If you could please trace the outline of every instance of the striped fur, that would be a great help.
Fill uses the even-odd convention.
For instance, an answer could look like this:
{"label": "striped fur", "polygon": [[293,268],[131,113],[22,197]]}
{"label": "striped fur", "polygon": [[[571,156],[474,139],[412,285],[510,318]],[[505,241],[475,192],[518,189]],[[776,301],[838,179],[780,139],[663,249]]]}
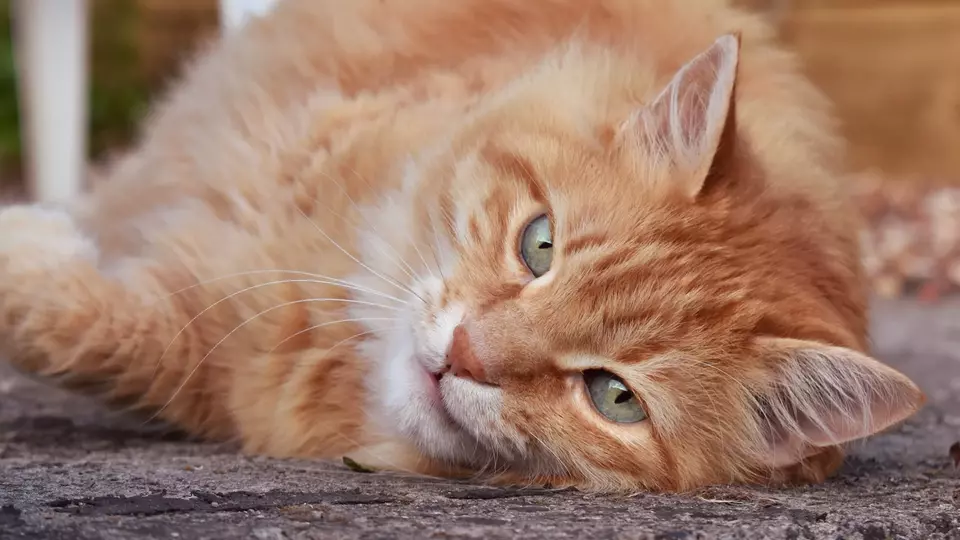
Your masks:
{"label": "striped fur", "polygon": [[[579,486],[599,490],[686,490],[714,482],[820,481],[840,464],[841,444],[868,436],[911,415],[924,399],[912,381],[867,356],[866,309],[856,238],[858,222],[847,199],[838,142],[826,102],[799,73],[793,56],[776,45],[764,21],[715,0],[282,0],[275,12],[211,47],[156,109],[140,142],[92,192],[62,208],[12,207],[0,211],[0,344],[13,364],[213,440],[236,440],[251,454],[329,458],[347,454],[367,464],[430,474],[480,476],[488,481]],[[580,372],[602,368],[622,376],[644,405],[650,419],[625,426],[606,421],[589,403]],[[520,235],[531,218],[550,216],[556,251],[550,272],[534,279],[518,256]],[[445,370],[451,348],[482,364],[483,382]]]}

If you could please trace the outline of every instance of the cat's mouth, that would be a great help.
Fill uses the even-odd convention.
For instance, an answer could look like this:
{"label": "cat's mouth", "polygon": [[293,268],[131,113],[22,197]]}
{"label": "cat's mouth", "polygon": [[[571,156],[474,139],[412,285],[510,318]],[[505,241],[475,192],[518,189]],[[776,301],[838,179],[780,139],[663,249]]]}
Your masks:
{"label": "cat's mouth", "polygon": [[433,372],[421,366],[427,389],[427,393],[430,403],[443,409],[442,397],[440,391],[440,383],[443,376],[443,372]]}
{"label": "cat's mouth", "polygon": [[457,393],[448,387],[446,393],[441,387],[442,381],[449,377],[454,377],[447,368],[435,373],[423,367],[424,375],[427,380],[427,394],[429,403],[434,409],[447,427],[459,436],[468,438],[475,444],[479,443],[473,433],[464,425],[451,408],[451,400],[457,399]]}
{"label": "cat's mouth", "polygon": [[[478,407],[486,410],[469,381],[462,380],[451,372],[446,357],[455,328],[463,320],[463,307],[449,306],[430,318],[431,324],[414,324],[410,327],[412,348],[411,354],[405,358],[404,368],[409,370],[406,375],[396,374],[387,384],[402,388],[398,383],[403,378],[413,378],[405,389],[410,405],[402,414],[415,421],[413,425],[402,427],[426,454],[450,463],[470,467],[489,462],[493,451],[485,442],[484,434],[475,426],[471,411]],[[416,314],[413,320],[419,320],[421,314]]]}
{"label": "cat's mouth", "polygon": [[440,414],[443,419],[450,425],[451,429],[458,431],[463,431],[462,426],[451,413],[444,401],[444,397],[440,388],[440,384],[444,377],[450,376],[445,370],[437,372],[432,372],[424,368],[423,370],[427,381],[427,393],[430,403]]}

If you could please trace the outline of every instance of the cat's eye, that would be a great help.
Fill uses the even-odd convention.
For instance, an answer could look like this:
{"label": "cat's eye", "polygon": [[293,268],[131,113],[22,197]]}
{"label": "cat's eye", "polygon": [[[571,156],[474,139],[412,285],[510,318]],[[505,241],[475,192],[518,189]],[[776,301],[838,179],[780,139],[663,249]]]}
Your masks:
{"label": "cat's eye", "polygon": [[600,370],[587,370],[583,375],[588,394],[598,412],[611,421],[618,423],[635,423],[645,420],[647,416],[646,412],[635,395],[620,378],[606,371]]}
{"label": "cat's eye", "polygon": [[520,244],[520,254],[524,263],[535,277],[539,277],[548,272],[552,264],[553,248],[553,240],[550,221],[547,215],[541,215],[529,223],[523,231]]}

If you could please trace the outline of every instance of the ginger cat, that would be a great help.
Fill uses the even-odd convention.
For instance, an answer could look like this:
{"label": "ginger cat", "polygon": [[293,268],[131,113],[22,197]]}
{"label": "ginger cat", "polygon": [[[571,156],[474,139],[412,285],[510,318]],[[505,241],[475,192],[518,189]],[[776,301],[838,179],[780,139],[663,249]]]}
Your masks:
{"label": "ginger cat", "polygon": [[211,440],[238,440],[247,452],[277,456],[350,457],[374,466],[522,484],[572,485],[591,490],[686,490],[713,483],[821,481],[841,463],[843,443],[871,435],[912,415],[925,399],[911,380],[867,355],[865,294],[857,247],[857,218],[846,197],[838,142],[825,99],[799,74],[795,59],[773,42],[773,31],[759,18],[716,0],[287,0],[207,52],[158,108],[140,143],[93,192],[62,206],[12,206],[0,212],[0,337],[6,358],[22,369],[141,411]]}

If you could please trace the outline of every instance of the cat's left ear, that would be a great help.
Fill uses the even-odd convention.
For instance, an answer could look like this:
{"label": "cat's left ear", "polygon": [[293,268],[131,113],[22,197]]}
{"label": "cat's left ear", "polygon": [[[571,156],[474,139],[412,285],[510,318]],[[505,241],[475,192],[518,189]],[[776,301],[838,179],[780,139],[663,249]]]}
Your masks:
{"label": "cat's left ear", "polygon": [[775,467],[791,465],[825,447],[835,446],[872,435],[906,419],[917,411],[925,401],[925,395],[909,378],[875,359],[851,349],[808,341],[772,337],[758,339],[756,344],[763,364],[763,381],[757,394],[757,413],[766,448],[766,464]]}
{"label": "cat's left ear", "polygon": [[728,34],[717,39],[710,47],[683,66],[654,101],[647,105],[621,126],[621,130],[633,130],[644,139],[648,147],[654,148],[661,158],[668,159],[675,174],[679,175],[680,188],[684,195],[693,198],[700,193],[720,150],[729,150],[735,140],[734,111],[734,90],[740,53],[740,34]]}

